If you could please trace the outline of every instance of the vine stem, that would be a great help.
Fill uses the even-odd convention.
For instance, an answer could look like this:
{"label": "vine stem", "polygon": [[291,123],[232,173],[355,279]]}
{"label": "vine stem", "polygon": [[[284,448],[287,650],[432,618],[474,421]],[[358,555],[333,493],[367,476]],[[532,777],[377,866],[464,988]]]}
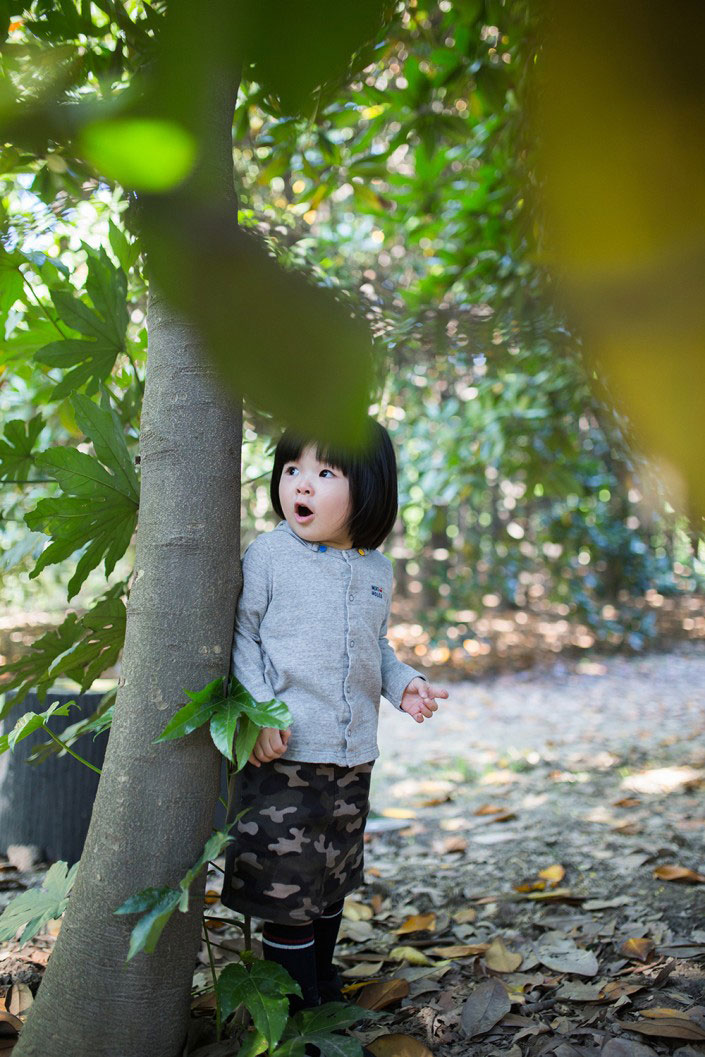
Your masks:
{"label": "vine stem", "polygon": [[207,927],[204,922],[203,930],[206,943],[212,976],[216,1007],[216,1042],[220,1042],[222,1029],[221,1022],[221,1011],[217,988],[217,979],[213,953]]}
{"label": "vine stem", "polygon": [[65,743],[43,722],[42,726],[54,741],[63,749],[80,762],[95,772],[99,775],[103,775],[101,769],[92,764],[76,753]]}
{"label": "vine stem", "polygon": [[20,274],[33,299],[48,321],[58,332],[63,339],[66,339],[66,336],[55,319],[50,315],[46,307],[42,304],[28,279],[23,272],[20,271]]}
{"label": "vine stem", "polygon": [[127,348],[126,347],[125,352],[127,356],[132,367],[135,377],[135,379],[142,394],[144,394],[144,381],[140,378],[135,361]]}

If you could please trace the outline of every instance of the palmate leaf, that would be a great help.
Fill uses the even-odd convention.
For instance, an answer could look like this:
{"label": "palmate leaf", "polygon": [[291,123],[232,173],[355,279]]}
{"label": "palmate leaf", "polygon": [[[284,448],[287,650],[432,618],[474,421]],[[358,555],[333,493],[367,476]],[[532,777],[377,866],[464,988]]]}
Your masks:
{"label": "palmate leaf", "polygon": [[[155,742],[170,740],[187,735],[210,721],[210,732],[215,745],[230,762],[235,763],[238,772],[245,765],[261,728],[267,726],[285,729],[291,725],[292,719],[290,711],[284,702],[277,699],[267,702],[257,702],[241,683],[232,675],[226,692],[224,679],[218,678],[199,691],[191,692],[184,690],[190,701],[177,711]],[[236,760],[233,755],[233,746],[237,730]]]}
{"label": "palmate leaf", "polygon": [[223,831],[214,832],[206,843],[202,854],[194,865],[181,880],[177,889],[167,886],[146,888],[129,898],[114,911],[115,914],[141,913],[142,915],[131,932],[127,961],[140,952],[152,954],[163,930],[176,908],[185,914],[188,910],[190,886],[210,859],[218,856],[224,847],[235,839]]}
{"label": "palmate leaf", "polygon": [[0,719],[11,708],[20,703],[31,690],[35,689],[40,699],[44,698],[49,687],[62,675],[79,683],[81,693],[85,692],[97,677],[116,662],[124,641],[126,612],[121,596],[125,585],[121,583],[113,586],[102,596],[91,610],[81,617],[71,612],[59,627],[51,630],[40,637],[25,655],[4,667],[4,674],[11,678],[2,685],[5,691],[14,690],[0,713]]}
{"label": "palmate leaf", "polygon": [[136,524],[139,493],[137,479],[126,445],[120,421],[112,410],[103,410],[83,394],[75,394],[71,401],[78,425],[93,442],[98,458],[69,447],[55,447],[37,456],[37,464],[57,479],[64,494],[58,498],[43,499],[24,518],[29,527],[46,533],[53,540],[40,557],[29,577],[34,578],[48,565],[61,561],[78,550],[85,547],[67,587],[69,599],[77,592],[91,570],[103,561],[108,576],[127,548]]}
{"label": "palmate leaf", "polygon": [[353,1037],[339,1034],[341,1030],[351,1026],[362,1017],[377,1017],[376,1013],[354,1006],[337,1002],[331,1002],[315,1008],[302,1010],[287,1022],[282,1044],[275,1052],[277,1057],[303,1057],[307,1044],[317,1048],[322,1057],[362,1057],[362,1047],[359,1041]]}
{"label": "palmate leaf", "polygon": [[38,934],[50,920],[60,918],[67,906],[69,893],[73,884],[79,863],[75,863],[69,870],[66,862],[60,861],[53,864],[48,871],[40,889],[32,889],[17,896],[11,901],[0,916],[0,942],[6,942],[13,939],[17,931],[22,925],[26,926],[19,940],[21,946]]}
{"label": "palmate leaf", "polygon": [[23,740],[40,728],[54,715],[68,716],[70,707],[78,707],[74,701],[63,703],[56,701],[43,713],[28,712],[18,719],[12,730],[5,734],[0,735],[0,754],[8,750],[14,751],[15,747],[18,742]]}
{"label": "palmate leaf", "polygon": [[301,989],[284,968],[275,962],[256,960],[249,966],[233,963],[225,967],[219,976],[216,987],[221,1007],[221,1016],[224,1021],[243,1003],[251,1015],[256,1029],[266,1038],[271,1052],[282,1036],[288,1017],[288,994],[301,995]]}
{"label": "palmate leaf", "polygon": [[33,449],[43,427],[44,423],[41,413],[28,420],[14,419],[5,424],[4,439],[0,438],[0,481],[27,480],[35,459]]}
{"label": "palmate leaf", "polygon": [[98,385],[110,375],[117,355],[125,349],[125,336],[129,316],[126,299],[126,278],[122,268],[115,268],[103,247],[97,251],[83,243],[88,256],[88,277],[86,281],[86,290],[93,304],[93,308],[65,290],[51,290],[51,297],[60,319],[73,330],[84,335],[84,339],[68,338],[50,343],[38,350],[35,356],[38,361],[52,367],[72,368],[56,386],[53,392],[54,398],[62,398],[84,385],[88,393],[96,392]]}

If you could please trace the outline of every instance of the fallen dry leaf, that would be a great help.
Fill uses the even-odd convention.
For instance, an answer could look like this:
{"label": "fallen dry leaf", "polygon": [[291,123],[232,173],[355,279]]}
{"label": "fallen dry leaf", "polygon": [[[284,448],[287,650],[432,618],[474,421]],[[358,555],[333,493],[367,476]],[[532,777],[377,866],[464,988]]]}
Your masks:
{"label": "fallen dry leaf", "polygon": [[489,944],[485,943],[465,945],[452,945],[435,947],[430,949],[430,953],[445,958],[459,958],[472,956],[482,954],[487,951]]}
{"label": "fallen dry leaf", "polygon": [[372,907],[360,902],[353,900],[345,900],[343,908],[343,917],[351,921],[366,921],[371,919],[374,915]]}
{"label": "fallen dry leaf", "polygon": [[661,880],[685,883],[705,883],[705,875],[696,872],[690,869],[674,864],[666,865],[656,867],[653,872],[654,877]]}
{"label": "fallen dry leaf", "polygon": [[644,937],[637,938],[633,937],[626,940],[620,947],[620,951],[625,957],[643,962],[647,961],[654,949],[654,944],[651,939]]}
{"label": "fallen dry leaf", "polygon": [[[684,1039],[694,1041],[705,1041],[705,1028],[679,1011],[668,1011],[669,1015],[660,1016],[654,1019],[646,1019],[635,1021],[619,1021],[615,1022],[626,1030],[659,1037]],[[643,1009],[641,1013],[647,1013]]]}
{"label": "fallen dry leaf", "polygon": [[473,812],[477,816],[499,814],[505,812],[506,808],[502,805],[489,803],[481,805]]}
{"label": "fallen dry leaf", "polygon": [[577,903],[581,902],[583,897],[575,895],[569,888],[557,888],[547,892],[536,891],[527,893],[527,899],[532,900],[549,902],[554,901],[558,902],[563,901],[575,902]]}
{"label": "fallen dry leaf", "polygon": [[348,969],[343,970],[342,975],[345,979],[357,979],[377,976],[382,968],[383,962],[382,960],[370,963],[360,962]]}
{"label": "fallen dry leaf", "polygon": [[550,882],[554,885],[558,884],[565,876],[565,868],[559,864],[554,864],[539,871],[539,877]]}
{"label": "fallen dry leaf", "polygon": [[493,979],[481,982],[473,991],[464,1004],[461,1017],[461,1024],[467,1036],[472,1037],[487,1032],[505,1016],[511,1010],[511,1003],[505,987],[500,981]]}
{"label": "fallen dry leaf", "polygon": [[452,915],[453,921],[459,924],[471,923],[475,921],[478,913],[472,908],[465,908]]}
{"label": "fallen dry leaf", "polygon": [[404,979],[393,978],[379,983],[369,984],[362,989],[357,999],[357,1003],[363,1008],[371,1010],[381,1010],[400,1001],[409,994],[409,982]]}
{"label": "fallen dry leaf", "polygon": [[625,797],[613,802],[612,806],[627,808],[637,807],[641,806],[641,802],[638,798],[630,797]]}
{"label": "fallen dry leaf", "polygon": [[510,952],[505,946],[500,937],[494,939],[484,954],[484,960],[488,968],[496,972],[509,973],[513,972],[518,969],[522,961],[522,955],[515,952]]}
{"label": "fallen dry leaf", "polygon": [[420,1041],[410,1036],[398,1034],[381,1036],[365,1045],[376,1057],[433,1057],[431,1051]]}
{"label": "fallen dry leaf", "polygon": [[13,1028],[18,1032],[22,1031],[23,1023],[18,1017],[6,1010],[0,1010],[0,1024],[7,1025],[11,1028]]}
{"label": "fallen dry leaf", "polygon": [[456,835],[445,838],[438,846],[438,850],[440,854],[461,853],[467,850],[468,843],[465,838]]}
{"label": "fallen dry leaf", "polygon": [[602,997],[598,1001],[605,1002],[611,1002],[616,1001],[624,995],[628,996],[644,989],[646,983],[630,983],[626,981],[613,980],[604,985],[602,989]]}
{"label": "fallen dry leaf", "polygon": [[397,819],[415,819],[417,816],[417,812],[412,809],[392,807],[386,807],[381,810],[381,815],[388,818]]}
{"label": "fallen dry leaf", "polygon": [[409,964],[419,966],[430,966],[434,963],[422,952],[413,947],[407,946],[399,946],[394,948],[390,951],[389,958],[395,961],[407,961]]}
{"label": "fallen dry leaf", "polygon": [[13,983],[5,997],[5,1007],[8,1012],[19,1017],[30,1008],[34,1000],[32,992],[28,985],[23,983]]}
{"label": "fallen dry leaf", "polygon": [[209,889],[205,891],[204,901],[206,905],[211,905],[220,901],[220,893],[213,889]]}
{"label": "fallen dry leaf", "polygon": [[394,930],[396,934],[404,934],[422,931],[433,931],[436,927],[437,918],[434,912],[422,915],[413,915],[406,919],[398,929]]}

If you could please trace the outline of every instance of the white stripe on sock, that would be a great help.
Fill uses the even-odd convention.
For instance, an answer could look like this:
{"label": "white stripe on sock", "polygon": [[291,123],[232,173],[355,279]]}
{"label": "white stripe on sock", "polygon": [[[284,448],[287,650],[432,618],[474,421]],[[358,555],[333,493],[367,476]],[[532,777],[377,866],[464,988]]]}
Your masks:
{"label": "white stripe on sock", "polygon": [[311,942],[291,944],[282,944],[263,937],[262,939],[262,943],[279,949],[288,950],[301,950],[315,946],[315,940],[309,941]]}

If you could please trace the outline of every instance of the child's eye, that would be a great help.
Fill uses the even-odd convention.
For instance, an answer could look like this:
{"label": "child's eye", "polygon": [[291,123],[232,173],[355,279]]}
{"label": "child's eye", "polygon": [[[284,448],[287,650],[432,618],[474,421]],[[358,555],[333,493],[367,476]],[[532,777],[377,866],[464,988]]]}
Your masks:
{"label": "child's eye", "polygon": [[297,467],[293,466],[288,466],[283,470],[284,474],[288,475],[292,475],[298,471]]}
{"label": "child's eye", "polygon": [[326,474],[330,474],[331,476],[335,476],[334,472],[332,470],[328,469],[324,469],[320,471],[320,475]]}

